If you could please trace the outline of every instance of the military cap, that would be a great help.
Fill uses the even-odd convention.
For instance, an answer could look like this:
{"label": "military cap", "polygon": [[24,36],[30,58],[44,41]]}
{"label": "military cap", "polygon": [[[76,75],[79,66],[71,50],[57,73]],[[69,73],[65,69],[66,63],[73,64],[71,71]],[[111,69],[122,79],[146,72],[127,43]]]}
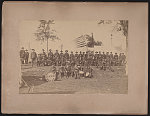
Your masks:
{"label": "military cap", "polygon": [[77,51],[74,53],[79,53]]}
{"label": "military cap", "polygon": [[44,49],[41,50],[46,51]]}
{"label": "military cap", "polygon": [[20,48],[23,49],[24,49],[24,47]]}
{"label": "military cap", "polygon": [[61,50],[60,52],[62,53],[64,51]]}
{"label": "military cap", "polygon": [[71,53],[73,53],[72,50]]}
{"label": "military cap", "polygon": [[65,52],[68,52],[68,50],[65,50]]}
{"label": "military cap", "polygon": [[99,53],[97,51],[94,53]]}
{"label": "military cap", "polygon": [[24,51],[29,51],[27,49]]}
{"label": "military cap", "polygon": [[51,49],[48,50],[51,51]]}

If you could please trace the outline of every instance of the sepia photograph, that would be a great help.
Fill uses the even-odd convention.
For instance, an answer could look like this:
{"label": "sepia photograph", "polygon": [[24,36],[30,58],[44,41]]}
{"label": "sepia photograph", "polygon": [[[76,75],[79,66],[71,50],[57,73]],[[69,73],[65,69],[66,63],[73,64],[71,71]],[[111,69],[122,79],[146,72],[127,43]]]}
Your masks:
{"label": "sepia photograph", "polygon": [[2,97],[1,110],[3,114],[112,114],[141,115],[148,113],[148,40],[148,3],[144,2],[82,2],[53,2],[31,1],[8,1],[3,2],[2,11],[2,56],[1,93]]}
{"label": "sepia photograph", "polygon": [[41,20],[33,21],[24,21],[20,23],[20,49],[21,75],[19,93],[27,93],[50,94],[65,94],[88,93],[97,93],[128,94],[128,76],[127,67],[128,67],[126,58],[127,54],[128,32],[128,20],[93,20],[89,21],[87,20],[83,21],[77,20],[70,21],[52,20]]}

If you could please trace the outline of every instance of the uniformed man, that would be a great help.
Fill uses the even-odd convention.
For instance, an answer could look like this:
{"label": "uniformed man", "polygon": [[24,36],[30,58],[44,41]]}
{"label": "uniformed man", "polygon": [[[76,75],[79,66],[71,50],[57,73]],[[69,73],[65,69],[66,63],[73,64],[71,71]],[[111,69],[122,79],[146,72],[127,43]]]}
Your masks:
{"label": "uniformed man", "polygon": [[122,64],[122,53],[120,53],[118,58],[119,64],[120,67]]}
{"label": "uniformed man", "polygon": [[75,64],[78,64],[78,52],[75,52]]}
{"label": "uniformed man", "polygon": [[41,66],[42,62],[42,58],[41,54],[38,54],[37,61],[37,66]]}
{"label": "uniformed man", "polygon": [[97,68],[102,66],[102,55],[100,51],[99,50],[98,59],[98,64]]}
{"label": "uniformed man", "polygon": [[65,67],[66,75],[67,80],[71,75],[71,67],[69,63],[69,61],[68,61]]}
{"label": "uniformed man", "polygon": [[111,65],[110,60],[110,56],[108,51],[106,54],[106,69],[110,69]]}
{"label": "uniformed man", "polygon": [[104,53],[103,51],[102,58],[102,59],[106,59],[105,51]]}
{"label": "uniformed man", "polygon": [[28,64],[29,54],[28,50],[25,50],[25,64]]}
{"label": "uniformed man", "polygon": [[42,57],[42,62],[45,67],[47,64],[47,56],[44,49],[42,49],[42,55],[41,53]]}
{"label": "uniformed man", "polygon": [[57,49],[54,55],[54,58],[55,66],[58,66],[59,56],[58,50]]}
{"label": "uniformed man", "polygon": [[48,66],[51,66],[53,63],[53,54],[51,50],[52,49],[49,49],[47,61]]}
{"label": "uniformed man", "polygon": [[64,55],[62,50],[61,50],[59,55],[60,65],[62,66],[64,62]]}
{"label": "uniformed man", "polygon": [[34,48],[33,50],[32,48],[31,56],[32,64],[32,68],[33,66],[34,65],[36,61],[37,55]]}
{"label": "uniformed man", "polygon": [[118,55],[119,54],[115,53],[114,58],[114,63],[116,67],[118,64]]}
{"label": "uniformed man", "polygon": [[67,62],[69,59],[69,57],[68,50],[66,50],[64,56]]}
{"label": "uniformed man", "polygon": [[25,55],[25,51],[23,46],[20,51],[20,56],[21,64],[24,64]]}
{"label": "uniformed man", "polygon": [[61,79],[64,77],[65,73],[65,69],[62,65],[59,70]]}
{"label": "uniformed man", "polygon": [[110,63],[112,67],[113,65],[113,58],[114,60],[112,52],[110,52]]}
{"label": "uniformed man", "polygon": [[69,57],[71,64],[71,66],[74,66],[75,62],[74,60],[75,60],[73,52],[71,50],[70,59]]}
{"label": "uniformed man", "polygon": [[79,60],[79,64],[82,65],[82,60],[83,56],[81,50],[78,56]]}
{"label": "uniformed man", "polygon": [[126,61],[126,57],[124,53],[122,53],[122,64],[125,65]]}
{"label": "uniformed man", "polygon": [[97,51],[96,50],[94,57],[94,66],[98,67],[98,61],[99,55]]}
{"label": "uniformed man", "polygon": [[83,52],[82,57],[82,66],[86,65],[85,64],[85,60],[86,60],[85,56],[85,52]]}

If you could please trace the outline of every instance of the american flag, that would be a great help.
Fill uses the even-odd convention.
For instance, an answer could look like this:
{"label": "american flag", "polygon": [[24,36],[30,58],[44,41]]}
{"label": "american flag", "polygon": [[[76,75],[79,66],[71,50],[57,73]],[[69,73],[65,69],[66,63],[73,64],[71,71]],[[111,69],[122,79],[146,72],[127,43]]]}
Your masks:
{"label": "american flag", "polygon": [[75,39],[76,44],[79,49],[79,47],[83,47],[87,46],[88,41],[89,43],[88,37],[87,39],[85,35],[83,35]]}

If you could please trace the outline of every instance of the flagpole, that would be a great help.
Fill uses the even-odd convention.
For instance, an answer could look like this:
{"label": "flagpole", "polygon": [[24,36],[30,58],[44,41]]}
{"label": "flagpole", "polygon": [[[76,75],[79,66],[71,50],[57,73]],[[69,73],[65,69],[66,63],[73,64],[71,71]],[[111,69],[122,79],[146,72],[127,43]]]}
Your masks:
{"label": "flagpole", "polygon": [[111,52],[112,50],[112,33],[111,35]]}

